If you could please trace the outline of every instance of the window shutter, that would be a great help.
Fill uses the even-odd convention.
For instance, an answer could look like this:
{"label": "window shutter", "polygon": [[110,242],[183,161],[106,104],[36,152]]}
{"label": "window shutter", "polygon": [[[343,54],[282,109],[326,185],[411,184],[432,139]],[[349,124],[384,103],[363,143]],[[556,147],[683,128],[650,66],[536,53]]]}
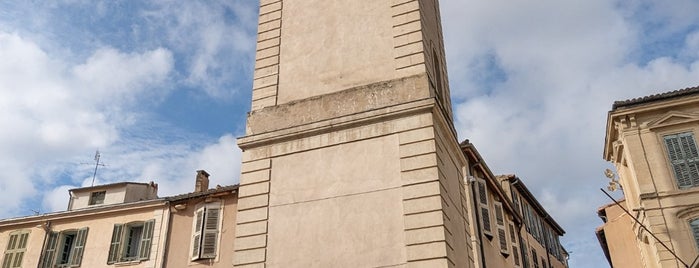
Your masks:
{"label": "window shutter", "polygon": [[479,179],[478,184],[479,200],[481,204],[487,205],[488,204],[487,193],[487,189],[485,185],[485,182]]}
{"label": "window shutter", "polygon": [[123,235],[123,229],[124,225],[122,224],[115,224],[114,226],[109,252],[107,264],[112,264],[119,261],[121,253],[120,255],[119,253],[122,239]]}
{"label": "window shutter", "polygon": [[484,207],[481,207],[481,213],[484,232],[485,230],[487,234],[490,234],[492,230],[491,225],[488,208]]}
{"label": "window shutter", "polygon": [[2,266],[2,268],[11,268],[12,262],[13,264],[15,254],[14,251],[18,243],[17,242],[19,234],[14,234],[10,236],[10,237],[7,244],[6,251],[4,255]]}
{"label": "window shutter", "polygon": [[526,244],[526,243],[521,245],[522,255],[522,263],[524,268],[529,268],[529,264],[528,251]]}
{"label": "window shutter", "polygon": [[690,224],[694,239],[698,249],[699,249],[699,218],[697,218],[690,222]]}
{"label": "window shutter", "polygon": [[500,203],[495,203],[494,205],[495,209],[496,219],[496,224],[499,226],[504,226],[504,220],[502,204]]}
{"label": "window shutter", "polygon": [[204,224],[203,237],[201,247],[201,258],[215,258],[218,239],[218,230],[220,214],[220,208],[208,208],[206,211],[205,223]]}
{"label": "window shutter", "polygon": [[58,242],[59,234],[58,232],[51,232],[49,235],[45,249],[43,253],[43,258],[41,263],[41,267],[44,268],[52,268],[56,255],[56,247]]}
{"label": "window shutter", "polygon": [[678,184],[679,188],[686,188],[695,186],[699,186],[699,151],[695,142],[694,135],[690,132],[664,136],[666,147],[668,151],[668,156]]}
{"label": "window shutter", "polygon": [[514,261],[514,265],[516,266],[520,266],[520,262],[518,249],[517,247],[513,245],[512,248],[512,252]]}
{"label": "window shutter", "polygon": [[191,259],[194,260],[198,259],[200,256],[200,249],[203,220],[204,218],[204,208],[200,208],[202,209],[197,210],[195,218],[194,227],[194,229],[192,241],[192,252]]}
{"label": "window shutter", "polygon": [[79,267],[81,263],[87,236],[88,232],[88,228],[87,227],[78,230],[75,241],[71,250],[70,257],[69,265],[72,267]]}
{"label": "window shutter", "polygon": [[144,223],[139,252],[139,260],[145,260],[149,259],[150,255],[154,226],[155,220],[149,220]]}

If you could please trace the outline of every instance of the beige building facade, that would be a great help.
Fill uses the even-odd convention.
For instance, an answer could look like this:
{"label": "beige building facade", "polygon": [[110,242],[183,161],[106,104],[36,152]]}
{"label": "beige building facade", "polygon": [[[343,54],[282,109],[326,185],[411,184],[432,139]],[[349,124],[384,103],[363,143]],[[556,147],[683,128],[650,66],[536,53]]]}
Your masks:
{"label": "beige building facade", "polygon": [[[694,87],[625,101],[615,102],[608,116],[604,153],[604,158],[615,165],[625,198],[625,205],[630,213],[643,224],[638,224],[630,217],[624,221],[634,234],[633,242],[640,257],[644,267],[690,267],[699,254],[699,154],[697,148],[696,137],[699,132],[699,88]],[[615,244],[629,242],[607,237],[605,244],[613,261],[618,253]],[[620,264],[613,267],[632,267]],[[610,224],[609,219],[603,228]]]}
{"label": "beige building facade", "polygon": [[438,5],[434,0],[359,1],[353,0],[323,1],[261,0],[252,106],[248,117],[246,135],[237,141],[243,150],[243,159],[238,208],[234,262],[237,267],[474,267],[467,203],[470,194],[463,190],[467,164],[459,148],[452,123]]}
{"label": "beige building facade", "polygon": [[114,267],[118,266],[141,267],[162,267],[163,254],[165,245],[165,228],[167,221],[165,201],[155,198],[158,185],[142,183],[118,183],[111,184],[70,190],[71,201],[68,211],[4,220],[0,221],[0,245],[5,245],[2,263],[2,268],[29,267],[51,268],[56,267]]}
{"label": "beige building facade", "polygon": [[229,268],[233,266],[232,253],[236,243],[235,236],[235,226],[237,211],[237,185],[208,188],[209,174],[205,171],[199,170],[197,174],[194,192],[164,198],[168,201],[169,219],[169,225],[167,229],[167,243],[165,249],[163,267],[198,267]]}

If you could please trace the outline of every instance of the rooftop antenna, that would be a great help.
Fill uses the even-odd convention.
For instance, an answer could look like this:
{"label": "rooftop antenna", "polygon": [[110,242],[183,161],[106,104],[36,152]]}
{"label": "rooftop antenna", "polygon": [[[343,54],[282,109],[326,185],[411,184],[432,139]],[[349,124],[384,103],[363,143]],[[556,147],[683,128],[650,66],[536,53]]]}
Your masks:
{"label": "rooftop antenna", "polygon": [[91,186],[94,186],[94,184],[98,167],[101,166],[105,166],[105,164],[101,163],[100,162],[100,158],[101,156],[99,150],[96,150],[95,157],[94,155],[95,166],[92,179],[92,183]]}

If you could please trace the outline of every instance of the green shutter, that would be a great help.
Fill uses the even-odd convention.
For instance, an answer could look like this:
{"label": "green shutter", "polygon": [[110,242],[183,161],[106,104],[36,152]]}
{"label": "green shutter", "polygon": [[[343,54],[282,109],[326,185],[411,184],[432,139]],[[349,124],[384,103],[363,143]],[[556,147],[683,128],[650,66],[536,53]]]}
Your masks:
{"label": "green shutter", "polygon": [[119,261],[120,257],[119,250],[120,252],[121,243],[123,235],[123,229],[124,225],[122,224],[115,224],[113,230],[113,232],[109,251],[107,264],[112,264]]}
{"label": "green shutter", "polygon": [[201,250],[201,258],[215,258],[218,239],[218,230],[220,214],[220,208],[206,208],[206,214],[203,233],[202,237]]}
{"label": "green shutter", "polygon": [[149,259],[150,255],[155,220],[147,220],[144,224],[139,250],[139,260],[145,260]]}
{"label": "green shutter", "polygon": [[200,250],[201,238],[204,216],[204,210],[203,208],[199,210],[197,210],[194,225],[194,232],[192,242],[192,252],[191,259],[194,260],[199,259],[200,255]]}
{"label": "green shutter", "polygon": [[47,243],[44,250],[41,263],[41,268],[52,268],[53,265],[55,260],[56,254],[56,248],[58,241],[59,237],[59,233],[57,232],[51,232],[47,240]]}
{"label": "green shutter", "polygon": [[694,136],[691,132],[677,134],[664,136],[665,142],[673,172],[674,172],[679,188],[687,188],[697,186],[699,186],[699,152],[695,141]]}
{"label": "green shutter", "polygon": [[4,255],[2,264],[2,268],[11,268],[15,254],[13,250],[16,248],[19,234],[11,234],[6,247],[6,251]]}
{"label": "green shutter", "polygon": [[74,267],[78,267],[80,266],[88,233],[88,228],[87,227],[78,230],[70,255],[69,266]]}

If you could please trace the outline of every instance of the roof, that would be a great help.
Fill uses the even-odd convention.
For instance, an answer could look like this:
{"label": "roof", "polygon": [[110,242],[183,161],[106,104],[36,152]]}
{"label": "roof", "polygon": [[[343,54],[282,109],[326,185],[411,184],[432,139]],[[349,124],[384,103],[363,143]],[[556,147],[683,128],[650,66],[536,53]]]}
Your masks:
{"label": "roof", "polygon": [[132,184],[137,185],[149,185],[154,183],[152,182],[148,183],[136,182],[116,182],[114,183],[99,185],[84,187],[69,189],[69,192],[78,191],[83,191],[101,188],[105,188],[110,187],[122,185]]}
{"label": "roof", "polygon": [[684,97],[692,95],[699,95],[699,86],[697,86],[656,94],[620,101],[615,101],[612,106],[612,111],[620,108],[627,108],[635,106],[652,102],[660,101],[677,98]]}
{"label": "roof", "polygon": [[535,197],[520,178],[513,174],[507,175],[499,175],[507,178],[515,188],[517,188],[520,192],[528,201],[541,215],[544,219],[547,222],[557,231],[562,235],[565,234],[565,231],[553,218],[538,201]]}
{"label": "roof", "polygon": [[237,191],[240,185],[236,184],[234,185],[222,186],[218,186],[215,188],[209,189],[205,191],[201,192],[195,192],[165,197],[166,201],[181,201],[201,197],[214,194],[226,192],[230,192]]}

